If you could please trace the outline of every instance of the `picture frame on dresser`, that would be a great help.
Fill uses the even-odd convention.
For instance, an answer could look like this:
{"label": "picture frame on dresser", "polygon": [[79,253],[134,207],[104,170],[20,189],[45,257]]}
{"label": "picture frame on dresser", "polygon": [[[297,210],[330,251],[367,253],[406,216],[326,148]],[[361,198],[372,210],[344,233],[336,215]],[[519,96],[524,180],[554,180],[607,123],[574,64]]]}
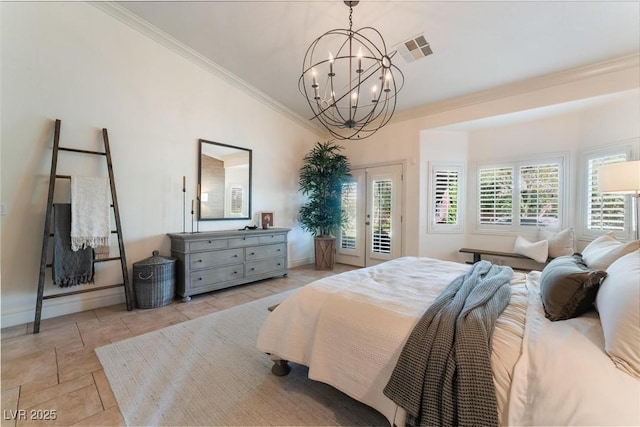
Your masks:
{"label": "picture frame on dresser", "polygon": [[261,212],[261,225],[263,229],[267,229],[273,227],[274,222],[273,221],[273,212]]}
{"label": "picture frame on dresser", "polygon": [[194,233],[168,233],[171,243],[171,256],[177,259],[176,294],[185,301],[189,301],[193,295],[209,292],[274,277],[288,275],[287,236],[290,228],[271,228],[269,229],[256,229],[217,231]]}

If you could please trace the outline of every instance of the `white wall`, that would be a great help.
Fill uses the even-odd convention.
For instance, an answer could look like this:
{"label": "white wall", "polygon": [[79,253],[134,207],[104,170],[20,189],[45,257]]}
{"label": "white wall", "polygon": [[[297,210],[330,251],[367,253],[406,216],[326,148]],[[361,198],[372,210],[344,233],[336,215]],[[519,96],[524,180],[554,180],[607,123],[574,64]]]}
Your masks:
{"label": "white wall", "polygon": [[[54,119],[62,119],[61,145],[89,149],[102,149],[101,128],[108,128],[129,271],[133,262],[146,258],[157,248],[164,255],[170,254],[170,243],[165,233],[182,231],[182,176],[187,176],[187,210],[196,192],[198,139],[202,138],[253,149],[253,212],[274,211],[277,227],[292,227],[289,237],[289,261],[294,265],[312,262],[312,238],[297,226],[297,211],[300,201],[297,189],[297,171],[304,155],[317,139],[316,135],[212,74],[87,3],[73,2],[4,2],[0,5],[2,22],[1,200],[9,212],[2,218],[1,281],[2,327],[32,321],[35,307],[47,191],[51,162]],[[121,287],[87,294],[81,297],[66,297],[44,302],[43,316],[47,317],[124,301]],[[97,162],[86,156],[64,153],[60,157],[59,174],[107,174],[104,159]],[[243,227],[248,221],[200,222],[200,231]],[[97,276],[98,284],[118,283],[119,267],[112,267],[102,267]],[[46,293],[58,290],[47,284]],[[187,232],[192,227],[187,213]]]}
{"label": "white wall", "polygon": [[[431,219],[428,211],[428,203],[430,180],[430,165],[435,162],[441,164],[462,163],[465,168],[465,177],[468,173],[467,167],[468,137],[467,132],[435,130],[420,131],[420,166],[421,166],[419,199],[420,203],[420,220],[418,226],[419,236],[428,236],[428,238],[419,238],[419,254],[427,257],[450,260],[456,260],[458,249],[465,246],[466,236],[466,230],[464,226],[459,232],[429,232],[428,223]],[[461,207],[459,211],[463,219],[467,216],[467,210],[464,204],[466,192],[464,186],[459,186],[462,191]]]}
{"label": "white wall", "polygon": [[[405,197],[406,211],[404,226],[405,255],[429,256],[460,261],[467,260],[468,256],[457,253],[459,248],[466,246],[508,251],[512,249],[515,236],[500,236],[474,233],[470,205],[466,207],[465,235],[446,236],[427,233],[427,162],[431,160],[443,160],[467,162],[467,180],[471,178],[475,162],[489,159],[518,157],[553,152],[568,152],[570,156],[569,206],[568,223],[573,224],[578,213],[576,205],[577,167],[580,152],[590,147],[611,144],[640,135],[640,98],[638,90],[640,86],[640,71],[637,66],[621,70],[577,76],[576,80],[477,102],[462,100],[424,110],[424,115],[417,117],[399,114],[398,119],[366,140],[346,143],[348,157],[367,163],[377,163],[407,158],[409,164],[405,182],[407,193]],[[514,112],[530,112],[546,106],[557,106],[617,93],[611,102],[574,113],[559,113],[543,119],[521,121],[517,124],[505,125],[495,118]],[[434,147],[446,147],[455,137],[450,133],[453,128],[466,134],[468,149],[464,149],[463,137],[459,137],[455,152],[434,151]],[[482,122],[489,119],[494,125],[480,129],[465,124]],[[579,242],[579,248],[585,244]]]}

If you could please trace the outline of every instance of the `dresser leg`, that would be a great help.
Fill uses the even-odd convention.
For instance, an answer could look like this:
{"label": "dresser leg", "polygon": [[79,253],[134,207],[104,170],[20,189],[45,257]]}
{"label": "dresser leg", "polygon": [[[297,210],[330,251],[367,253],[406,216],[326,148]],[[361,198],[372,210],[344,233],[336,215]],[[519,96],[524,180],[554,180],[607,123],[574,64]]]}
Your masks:
{"label": "dresser leg", "polygon": [[184,296],[182,299],[183,302],[189,302],[191,299],[191,297],[189,296]]}
{"label": "dresser leg", "polygon": [[277,376],[285,376],[289,373],[291,369],[288,363],[288,361],[284,360],[274,360],[274,364],[272,367],[272,373]]}

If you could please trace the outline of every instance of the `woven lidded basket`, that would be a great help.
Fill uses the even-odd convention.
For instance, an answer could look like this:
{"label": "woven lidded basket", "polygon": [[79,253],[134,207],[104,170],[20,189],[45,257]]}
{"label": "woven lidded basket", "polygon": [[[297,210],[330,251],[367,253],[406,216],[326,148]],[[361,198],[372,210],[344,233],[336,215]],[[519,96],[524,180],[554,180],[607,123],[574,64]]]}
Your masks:
{"label": "woven lidded basket", "polygon": [[153,251],[152,257],[133,263],[133,282],[137,306],[140,308],[154,308],[164,306],[172,302],[175,294],[175,270],[176,258],[172,258],[160,256],[158,251]]}

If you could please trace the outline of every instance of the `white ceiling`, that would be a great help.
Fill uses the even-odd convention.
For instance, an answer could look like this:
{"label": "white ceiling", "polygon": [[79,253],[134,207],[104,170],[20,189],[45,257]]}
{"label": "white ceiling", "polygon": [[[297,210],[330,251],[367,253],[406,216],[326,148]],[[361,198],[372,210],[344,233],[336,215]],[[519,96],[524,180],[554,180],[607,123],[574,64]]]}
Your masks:
{"label": "white ceiling", "polygon": [[[397,111],[405,111],[448,99],[551,73],[640,52],[640,1],[371,1],[363,0],[353,10],[353,28],[372,26],[381,32],[388,49],[423,32],[435,53],[407,65],[398,55],[393,59],[405,75],[405,85],[399,95]],[[305,51],[314,39],[330,29],[348,27],[348,7],[341,1],[294,1],[259,0],[255,1],[125,1],[118,4],[220,66],[303,117],[310,117],[310,109],[297,87]]]}

